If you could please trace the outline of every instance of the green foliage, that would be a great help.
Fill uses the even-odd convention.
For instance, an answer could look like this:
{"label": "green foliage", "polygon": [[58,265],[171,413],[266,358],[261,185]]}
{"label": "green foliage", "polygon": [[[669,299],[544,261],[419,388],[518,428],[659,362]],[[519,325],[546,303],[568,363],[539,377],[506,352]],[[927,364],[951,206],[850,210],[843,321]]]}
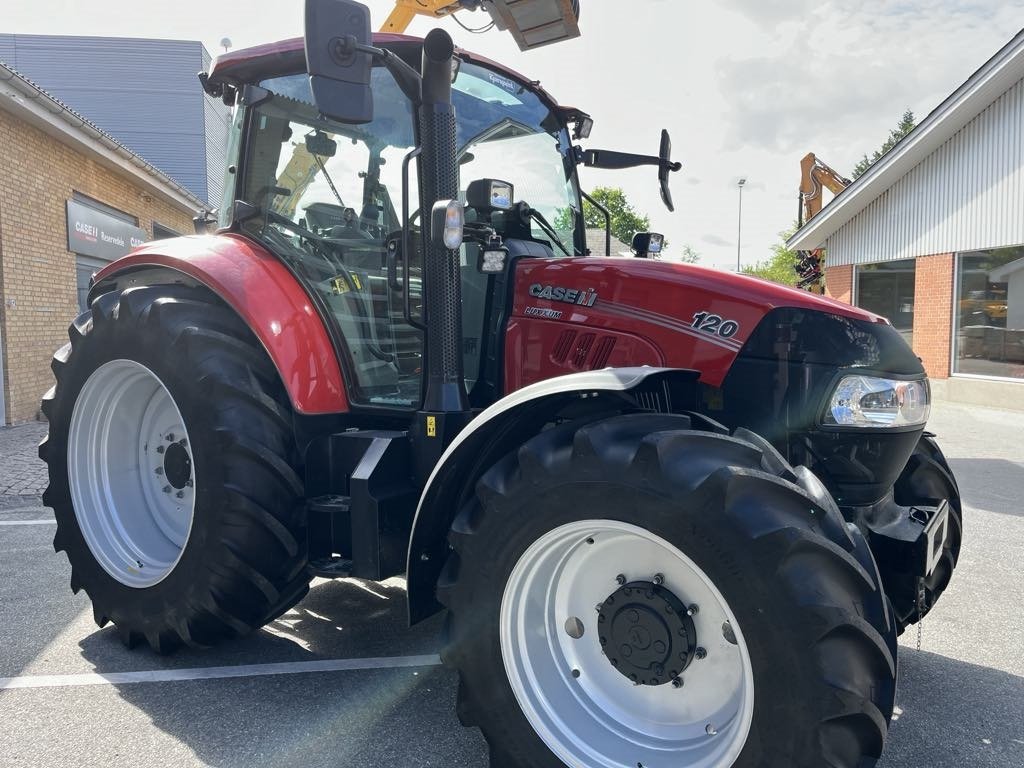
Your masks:
{"label": "green foliage", "polygon": [[700,254],[688,244],[687,244],[683,246],[682,251],[678,254],[674,254],[670,260],[673,261],[687,263],[694,263],[698,262],[700,258]]}
{"label": "green foliage", "polygon": [[797,253],[786,247],[786,242],[795,232],[797,228],[795,222],[790,228],[779,233],[780,241],[771,247],[772,255],[766,260],[744,268],[743,273],[785,285],[795,286],[799,280],[795,267],[799,260]]}
{"label": "green foliage", "polygon": [[[605,187],[597,187],[589,194],[609,211],[611,218],[611,234],[625,244],[629,246],[635,233],[650,231],[650,221],[648,216],[643,215],[632,206],[621,188]],[[603,213],[584,199],[584,220],[587,228],[604,229],[605,221]]]}
{"label": "green foliage", "polygon": [[865,154],[860,162],[854,167],[852,175],[855,180],[865,172],[887,152],[895,146],[899,141],[913,130],[916,124],[913,112],[908,108],[904,113],[899,123],[895,129],[891,130],[889,136],[879,150],[875,151],[871,157]]}

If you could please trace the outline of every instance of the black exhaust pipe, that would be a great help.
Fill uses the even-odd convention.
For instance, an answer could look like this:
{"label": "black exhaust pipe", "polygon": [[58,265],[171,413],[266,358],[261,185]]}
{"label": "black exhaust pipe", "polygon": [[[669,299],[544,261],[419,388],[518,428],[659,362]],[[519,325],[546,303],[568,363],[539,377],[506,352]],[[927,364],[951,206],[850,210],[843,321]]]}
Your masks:
{"label": "black exhaust pipe", "polygon": [[454,44],[448,32],[435,28],[425,38],[422,55],[422,101],[418,115],[422,150],[419,160],[420,217],[424,258],[424,305],[426,332],[425,349],[427,374],[423,411],[439,413],[469,412],[469,406],[464,384],[460,263],[459,254],[433,242],[431,235],[431,211],[437,201],[459,198],[459,175],[455,113],[451,102]]}

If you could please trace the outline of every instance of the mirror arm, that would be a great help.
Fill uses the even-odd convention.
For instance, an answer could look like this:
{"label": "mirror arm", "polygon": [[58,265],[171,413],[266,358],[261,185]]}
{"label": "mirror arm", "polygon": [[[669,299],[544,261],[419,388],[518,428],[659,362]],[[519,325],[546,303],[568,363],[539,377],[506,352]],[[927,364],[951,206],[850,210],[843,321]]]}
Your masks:
{"label": "mirror arm", "polygon": [[655,156],[640,155],[607,150],[585,150],[583,154],[583,164],[588,167],[593,167],[605,169],[622,169],[648,165],[660,165],[660,159]]}
{"label": "mirror arm", "polygon": [[605,169],[622,169],[650,165],[666,168],[671,171],[678,171],[683,166],[678,162],[664,161],[658,156],[641,155],[605,150],[583,150],[583,164],[588,167],[593,167]]}
{"label": "mirror arm", "polygon": [[344,56],[351,55],[358,52],[370,55],[375,62],[383,64],[387,68],[406,97],[418,107],[422,102],[422,79],[419,73],[399,57],[390,51],[375,46],[359,43],[353,35],[347,35],[339,39],[339,55]]}

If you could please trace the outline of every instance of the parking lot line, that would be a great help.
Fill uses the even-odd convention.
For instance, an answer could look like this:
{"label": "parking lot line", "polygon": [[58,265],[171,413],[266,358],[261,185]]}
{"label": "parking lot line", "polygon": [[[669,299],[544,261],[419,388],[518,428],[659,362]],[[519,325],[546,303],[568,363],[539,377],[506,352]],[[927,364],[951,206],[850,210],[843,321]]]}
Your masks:
{"label": "parking lot line", "polygon": [[331,672],[439,666],[441,662],[438,655],[418,655],[413,656],[319,660],[311,661],[223,666],[217,667],[102,673],[88,673],[61,675],[30,675],[0,679],[0,690],[31,688],[71,687],[102,685],[115,685],[249,677],[318,672]]}
{"label": "parking lot line", "polygon": [[22,520],[0,521],[0,526],[32,525],[49,525],[56,524],[56,519],[44,519],[42,520]]}

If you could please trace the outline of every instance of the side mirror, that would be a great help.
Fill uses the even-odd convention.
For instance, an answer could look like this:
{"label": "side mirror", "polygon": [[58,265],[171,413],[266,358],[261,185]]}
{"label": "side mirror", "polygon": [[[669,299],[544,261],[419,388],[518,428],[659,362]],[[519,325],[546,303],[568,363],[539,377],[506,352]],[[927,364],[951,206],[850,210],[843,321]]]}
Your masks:
{"label": "side mirror", "polygon": [[373,119],[373,103],[370,85],[372,58],[370,53],[359,51],[357,46],[368,46],[372,40],[370,13],[366,6],[353,0],[305,0],[305,50],[307,66],[314,102],[321,113],[340,122],[352,124],[368,123]]}
{"label": "side mirror", "polygon": [[669,134],[666,129],[662,129],[659,156],[659,165],[658,176],[662,200],[670,212],[675,211],[669,185],[669,171],[679,171],[682,163],[672,163],[671,158],[671,152],[672,146]]}
{"label": "side mirror", "polygon": [[640,258],[648,258],[652,256],[656,256],[661,253],[664,242],[664,235],[650,232],[639,232],[634,234],[632,241],[631,248],[635,255]]}

